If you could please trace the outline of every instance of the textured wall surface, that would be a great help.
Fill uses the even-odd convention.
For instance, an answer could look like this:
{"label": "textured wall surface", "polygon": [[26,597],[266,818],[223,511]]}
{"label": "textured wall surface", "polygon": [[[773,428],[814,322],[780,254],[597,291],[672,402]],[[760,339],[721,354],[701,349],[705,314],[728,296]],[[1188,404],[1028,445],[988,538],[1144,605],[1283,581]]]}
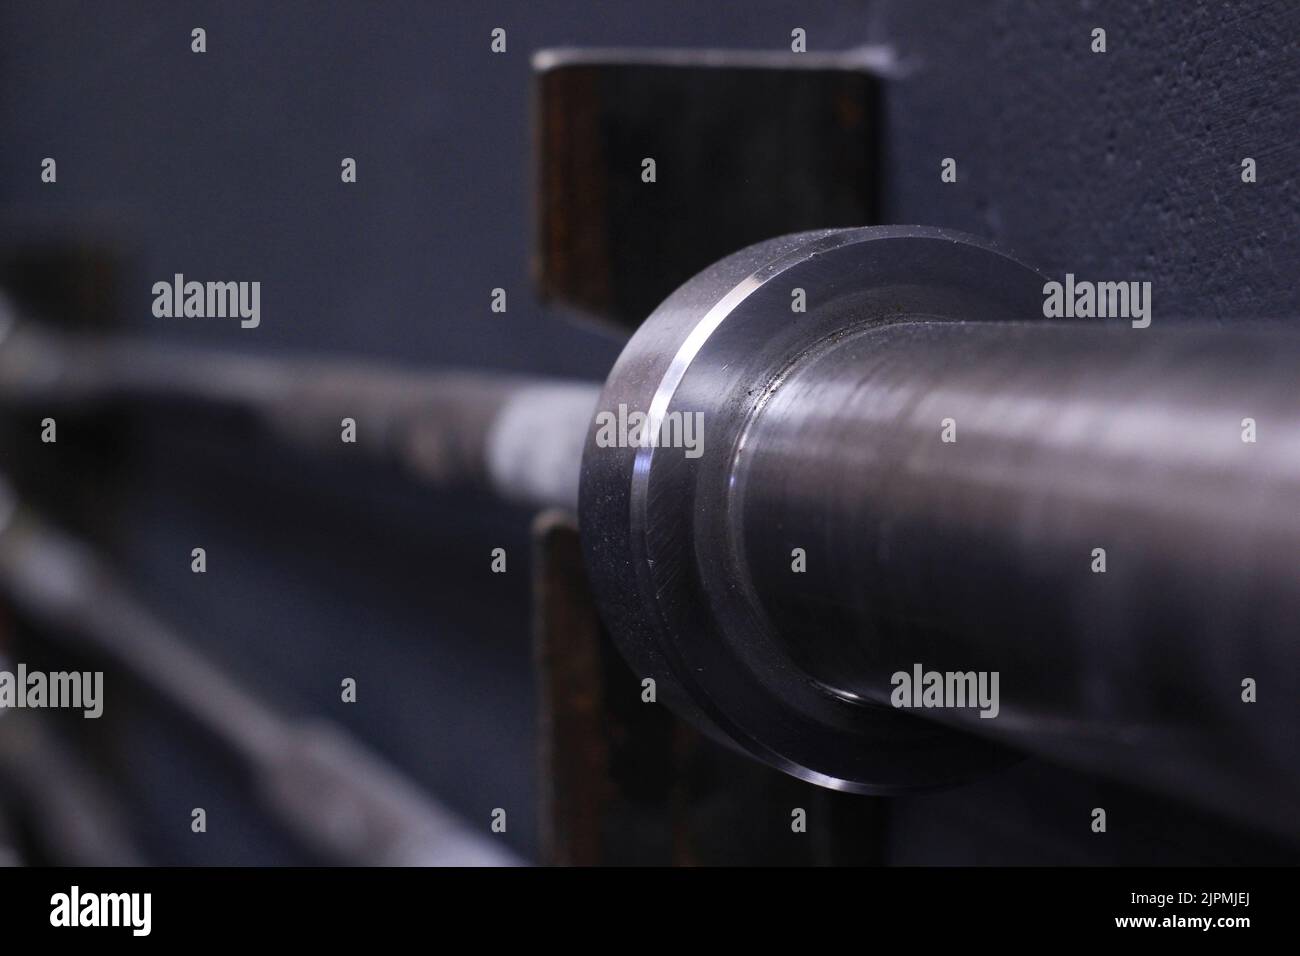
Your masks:
{"label": "textured wall surface", "polygon": [[[889,97],[889,199],[894,221],[945,225],[1004,240],[1032,264],[1055,276],[1070,270],[1081,278],[1151,280],[1155,320],[1194,317],[1220,320],[1298,318],[1296,283],[1300,267],[1300,205],[1296,191],[1300,165],[1300,6],[1290,0],[1246,2],[998,3],[885,3],[870,20],[872,38],[893,45],[902,78]],[[937,171],[942,157],[958,159],[958,183],[941,184]],[[1107,30],[1107,53],[1092,54],[1088,41],[1095,26]],[[1257,160],[1258,182],[1242,184],[1240,161],[1247,156]]]}

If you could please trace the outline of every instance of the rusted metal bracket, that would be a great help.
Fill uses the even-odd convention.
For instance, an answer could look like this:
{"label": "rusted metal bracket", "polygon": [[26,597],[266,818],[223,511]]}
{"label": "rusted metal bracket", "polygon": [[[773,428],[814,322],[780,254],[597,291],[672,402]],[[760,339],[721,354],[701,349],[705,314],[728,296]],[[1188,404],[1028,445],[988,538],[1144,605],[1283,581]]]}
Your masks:
{"label": "rusted metal bracket", "polygon": [[[886,801],[826,790],[774,771],[700,735],[659,703],[646,702],[641,678],[629,668],[601,626],[583,567],[576,522],[561,510],[541,513],[534,524],[534,645],[539,684],[542,861],[562,865],[872,864],[882,861]],[[801,832],[792,827],[794,810],[804,809],[807,828]]]}
{"label": "rusted metal bracket", "polygon": [[[784,233],[817,228],[877,223],[877,182],[882,52],[870,49],[823,55],[702,50],[610,50],[542,50],[534,56],[535,83],[536,243],[534,273],[541,299],[632,330],[674,289],[704,267],[738,248]],[[653,181],[648,181],[647,160],[653,160]]]}

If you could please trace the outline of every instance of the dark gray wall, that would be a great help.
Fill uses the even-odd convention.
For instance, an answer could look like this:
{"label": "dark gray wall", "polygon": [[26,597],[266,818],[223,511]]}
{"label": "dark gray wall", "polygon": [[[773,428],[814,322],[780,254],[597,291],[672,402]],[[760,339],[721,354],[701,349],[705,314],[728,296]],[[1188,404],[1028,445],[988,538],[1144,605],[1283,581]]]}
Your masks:
{"label": "dark gray wall", "polygon": [[[885,3],[871,20],[871,36],[894,46],[904,76],[888,97],[888,184],[884,193],[893,220],[954,227],[1004,240],[1035,266],[1055,276],[1071,270],[1080,278],[1151,280],[1155,322],[1193,317],[1233,322],[1245,318],[1292,319],[1297,316],[1296,276],[1300,269],[1300,138],[1300,5],[1291,0],[1231,3],[1181,2],[999,3]],[[958,159],[959,183],[942,184],[937,173],[943,156]],[[1106,29],[1108,52],[1094,55],[1088,45],[1093,27]],[[1259,182],[1242,184],[1240,160],[1256,158]]]}

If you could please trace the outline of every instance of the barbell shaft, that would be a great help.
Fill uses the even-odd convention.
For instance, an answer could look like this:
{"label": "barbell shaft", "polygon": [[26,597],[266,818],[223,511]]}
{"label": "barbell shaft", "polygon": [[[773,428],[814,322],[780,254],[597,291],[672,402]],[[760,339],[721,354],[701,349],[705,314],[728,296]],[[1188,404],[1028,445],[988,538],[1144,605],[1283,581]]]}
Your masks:
{"label": "barbell shaft", "polygon": [[[575,508],[583,435],[600,389],[592,383],[473,371],[423,371],[397,366],[310,357],[273,358],[108,335],[54,332],[24,317],[0,298],[0,395],[15,405],[51,411],[116,403],[199,406],[238,412],[285,443],[318,452],[357,455],[396,466],[420,482],[439,488],[483,487],[507,501],[527,506]],[[341,441],[343,419],[355,422],[355,443]]]}
{"label": "barbell shaft", "polygon": [[[707,270],[668,299],[629,343],[610,377],[598,407],[641,410],[651,432],[699,414],[706,441],[698,458],[669,445],[612,448],[594,427],[588,437],[580,509],[590,576],[609,626],[636,668],[707,732],[785,770],[828,786],[887,794],[962,781],[1006,761],[1005,746],[1152,786],[1296,838],[1300,816],[1300,401],[1294,393],[1300,338],[1276,331],[1048,320],[1042,316],[1044,277],[984,243],[943,230],[891,227],[788,236],[743,251]],[[998,675],[1000,708],[995,718],[972,706],[925,707],[893,694],[919,673]],[[806,314],[790,308],[795,289],[809,302]]]}
{"label": "barbell shaft", "polygon": [[[898,228],[822,232],[761,243],[707,270],[663,304],[628,346],[598,400],[588,384],[440,376],[317,362],[256,359],[109,341],[13,348],[0,349],[0,383],[23,395],[92,400],[168,394],[247,406],[297,441],[334,444],[334,416],[351,407],[384,424],[385,446],[426,476],[469,475],[526,504],[573,504],[578,430],[622,407],[647,412],[656,426],[673,413],[702,414],[708,443],[698,463],[664,449],[605,447],[590,427],[583,470],[583,541],[594,586],[615,637],[637,669],[664,681],[668,699],[712,734],[786,770],[830,786],[884,793],[964,779],[1006,758],[980,738],[1148,784],[1293,834],[1300,801],[1296,728],[1300,689],[1293,634],[1300,603],[1300,410],[1288,391],[1300,360],[1299,338],[1278,332],[1043,321],[1040,275],[964,236],[936,230]],[[913,669],[999,673],[999,717],[955,707],[915,712],[958,737],[892,711],[894,675]],[[789,308],[795,287],[812,303],[806,317]]]}
{"label": "barbell shaft", "polygon": [[[750,424],[732,474],[744,564],[765,612],[800,667],[836,694],[889,707],[899,672],[999,672],[1001,711],[991,720],[972,707],[927,708],[924,715],[1048,756],[1202,797],[1220,808],[1247,801],[1299,830],[1300,750],[1300,407],[1295,390],[1300,338],[1239,332],[1135,331],[1072,324],[918,323],[867,330],[799,364]],[[792,575],[790,553],[805,548],[809,572]],[[1257,702],[1242,700],[1246,681],[1257,682]]]}

